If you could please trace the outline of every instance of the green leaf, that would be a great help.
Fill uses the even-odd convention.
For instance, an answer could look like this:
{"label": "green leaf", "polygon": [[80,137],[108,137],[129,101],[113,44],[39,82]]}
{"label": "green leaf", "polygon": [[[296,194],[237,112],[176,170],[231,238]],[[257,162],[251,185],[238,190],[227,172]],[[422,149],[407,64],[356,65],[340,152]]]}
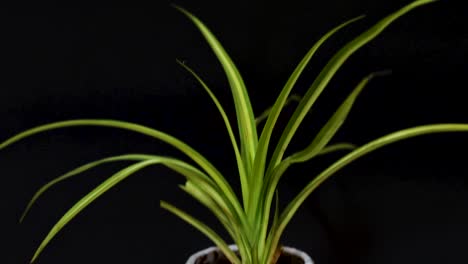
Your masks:
{"label": "green leaf", "polygon": [[251,170],[254,159],[258,141],[257,130],[256,131],[255,120],[251,104],[244,82],[237,68],[232,60],[221,44],[211,32],[199,19],[183,8],[174,5],[174,7],[188,17],[195,25],[203,35],[217,57],[223,68],[230,85],[235,105],[239,131],[241,144],[243,151],[240,151],[246,155],[245,159],[247,172]]}
{"label": "green leaf", "polygon": [[[381,73],[373,73],[364,78],[354,89],[335,112],[325,125],[322,128],[314,139],[305,149],[294,154],[284,160],[274,169],[272,173],[266,176],[267,180],[262,190],[262,197],[264,197],[264,210],[265,214],[263,217],[261,225],[262,230],[261,234],[265,236],[268,228],[264,225],[268,225],[269,217],[266,213],[270,211],[273,196],[281,177],[284,173],[293,163],[304,162],[320,154],[341,126],[347,117],[356,99],[359,94],[372,77]],[[348,145],[342,145],[338,148],[347,147],[352,147]],[[337,146],[332,149],[325,150],[328,152],[331,150],[336,150]]]}
{"label": "green leaf", "polygon": [[427,4],[437,0],[419,0],[411,3],[381,20],[376,24],[353,40],[348,43],[335,54],[322,70],[304,96],[296,110],[285,128],[272,156],[269,171],[270,171],[280,163],[286,149],[302,121],[307,113],[338,70],[352,54],[379,35],[384,29],[401,16],[413,9],[419,6]]}
{"label": "green leaf", "polygon": [[[397,19],[408,12],[417,7],[436,1],[437,0],[417,0],[405,6],[399,10],[393,13],[381,20],[376,24],[353,40],[349,42],[334,55],[322,70],[304,96],[296,110],[286,126],[274,151],[267,170],[267,175],[271,175],[273,170],[283,174],[281,170],[287,168],[288,162],[281,164],[285,151],[303,119],[332,78],[339,69],[353,53],[372,40],[376,37],[388,26]],[[268,254],[267,261],[271,261],[274,253],[270,251]],[[277,242],[275,239],[271,246],[277,246]],[[268,217],[266,213],[263,213],[263,217]],[[259,145],[262,145],[262,139],[260,139]]]}
{"label": "green leaf", "polygon": [[273,236],[273,241],[272,245],[277,245],[281,235],[287,225],[297,210],[311,193],[327,179],[346,166],[357,159],[369,153],[387,145],[407,139],[418,136],[429,134],[449,132],[468,132],[468,124],[431,124],[404,129],[384,136],[365,144],[346,155],[334,163],[321,173],[313,180],[290,202],[281,215],[278,227],[271,231],[270,235]]}
{"label": "green leaf", "polygon": [[[287,81],[271,110],[269,114],[265,125],[262,131],[257,150],[253,176],[255,180],[253,194],[251,194],[251,201],[248,203],[252,206],[247,211],[253,218],[259,218],[261,214],[269,214],[269,212],[260,212],[261,207],[257,202],[253,202],[259,200],[259,196],[261,192],[261,188],[263,185],[263,181],[267,155],[269,145],[273,131],[278,118],[287,101],[289,95],[294,85],[310,60],[321,45],[340,29],[362,18],[362,15],[339,25],[328,32],[315,43],[302,59],[293,72]],[[259,248],[260,246],[260,252],[263,252],[264,244],[263,239],[260,239]],[[267,234],[261,234],[261,237]]]}
{"label": "green leaf", "polygon": [[358,96],[362,90],[374,76],[385,74],[387,72],[377,72],[369,75],[359,82],[359,83],[349,96],[345,100],[335,112],[328,122],[322,128],[314,139],[305,149],[290,156],[294,163],[307,161],[315,156],[326,146],[342,125],[348,116],[350,111]]}
{"label": "green leaf", "polygon": [[[273,242],[272,238],[274,238],[272,236],[268,236],[265,241],[265,252],[262,256],[261,263],[268,263],[266,259],[270,254],[271,250],[273,255],[275,251],[276,251],[278,246],[275,248],[272,247],[271,244]],[[274,229],[278,226],[279,216],[279,197],[278,190],[276,190],[275,201],[275,213],[273,217],[273,223],[271,224],[271,228]]]}
{"label": "green leaf", "polygon": [[323,155],[331,153],[338,151],[347,150],[353,150],[357,148],[357,146],[353,144],[349,143],[337,143],[332,145],[324,147],[317,155]]}
{"label": "green leaf", "polygon": [[210,228],[198,220],[179,209],[166,202],[161,201],[161,207],[169,211],[193,226],[208,237],[223,253],[228,259],[231,263],[236,264],[242,264],[239,259],[233,251],[229,249],[229,247],[225,241]]}
{"label": "green leaf", "polygon": [[197,182],[202,182],[206,181],[207,177],[203,176],[203,173],[194,167],[185,162],[173,158],[158,156],[155,157],[136,163],[125,168],[116,173],[99,185],[73,205],[57,222],[49,232],[36,251],[31,261],[33,263],[51,240],[56,236],[58,232],[74,218],[80,212],[99,197],[111,188],[134,173],[150,165],[161,164],[173,169],[175,168],[179,170],[192,172],[183,174],[190,180]]}
{"label": "green leaf", "polygon": [[[263,111],[262,114],[255,119],[256,125],[258,126],[260,122],[264,121],[269,115],[272,109],[272,107],[270,107],[267,109]],[[292,102],[299,102],[301,98],[299,95],[295,94],[293,94],[288,98],[284,104],[283,108],[290,104]]]}
{"label": "green leaf", "polygon": [[126,154],[124,155],[109,157],[91,162],[83,165],[68,172],[58,177],[42,186],[33,196],[28,204],[21,217],[19,222],[22,222],[32,206],[42,194],[50,188],[58,183],[77,175],[93,168],[102,164],[111,162],[124,161],[138,161],[150,159],[156,157],[152,155],[140,154]]}
{"label": "green leaf", "polygon": [[174,147],[184,153],[200,166],[213,180],[235,209],[238,216],[243,222],[243,226],[248,230],[249,226],[246,220],[246,218],[233,190],[226,180],[222,175],[208,160],[195,150],[185,143],[178,139],[161,131],[137,124],[123,121],[104,119],[78,119],[76,120],[70,120],[51,123],[35,127],[22,132],[8,139],[0,144],[0,150],[22,139],[39,133],[56,129],[79,126],[90,126],[109,127],[132,131],[160,140]]}
{"label": "green leaf", "polygon": [[244,232],[242,232],[242,228],[236,223],[238,223],[229,211],[221,207],[219,203],[214,200],[216,200],[213,196],[213,192],[205,187],[198,186],[194,183],[188,180],[185,185],[180,186],[180,188],[193,197],[210,210],[219,220],[227,231],[238,247],[240,252],[242,256],[249,256],[246,258],[251,259],[250,250],[249,251],[250,246],[248,240],[248,238]]}
{"label": "green leaf", "polygon": [[[196,187],[196,189],[202,193],[209,194],[210,197],[216,204],[220,209],[218,213],[223,214],[230,219],[230,225],[235,226],[236,229],[242,229],[242,219],[240,219],[232,205],[229,202],[226,197],[218,187],[203,173],[190,167],[175,166],[171,164],[165,164],[166,166],[184,176],[188,179],[190,183],[185,191],[194,191]],[[200,193],[196,194],[200,195]]]}
{"label": "green leaf", "polygon": [[183,67],[186,70],[196,79],[209,95],[212,100],[215,104],[218,110],[222,117],[229,135],[233,149],[234,149],[236,159],[240,178],[244,207],[247,207],[248,199],[249,182],[246,173],[242,158],[238,148],[237,142],[231,126],[227,116],[222,106],[219,101],[203,80],[199,76],[198,74],[185,64],[177,60],[177,63]]}
{"label": "green leaf", "polygon": [[233,226],[232,223],[235,223],[234,218],[229,212],[218,203],[211,197],[207,193],[203,188],[188,180],[185,185],[180,185],[181,189],[198,201],[207,208],[217,217],[236,244],[242,243],[238,231],[240,226]]}

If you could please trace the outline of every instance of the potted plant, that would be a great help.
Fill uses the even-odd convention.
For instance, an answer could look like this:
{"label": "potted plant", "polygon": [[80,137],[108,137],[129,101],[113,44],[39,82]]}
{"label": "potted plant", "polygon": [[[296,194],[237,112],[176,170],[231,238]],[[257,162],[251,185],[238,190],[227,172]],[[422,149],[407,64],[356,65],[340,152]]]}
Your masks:
{"label": "potted plant", "polygon": [[[193,226],[207,236],[217,246],[192,255],[186,263],[219,263],[250,264],[299,263],[312,263],[311,259],[303,252],[281,245],[281,236],[289,222],[306,198],[329,177],[355,160],[375,150],[392,143],[421,135],[434,133],[468,131],[468,124],[430,124],[405,129],[385,135],[360,146],[344,143],[330,143],[348,115],[360,92],[372,78],[387,72],[373,73],[363,78],[312,140],[300,151],[286,157],[285,152],[302,121],[334,75],[352,54],[377,36],[396,19],[417,7],[430,3],[436,0],[416,0],[386,17],[345,45],[331,58],[307,91],[301,98],[291,94],[292,88],[313,55],[324,42],[342,28],[362,18],[354,18],[334,28],[317,41],[306,54],[290,76],[273,106],[256,119],[242,77],[230,57],[209,29],[195,16],[180,7],[175,7],[189,18],[201,32],[219,60],[227,76],[235,105],[238,133],[237,137],[222,105],[201,78],[188,66],[181,62],[177,62],[194,77],[206,91],[216,106],[224,122],[235,155],[241,187],[241,198],[237,197],[232,187],[218,170],[205,157],[182,141],[161,131],[141,125],[124,121],[103,119],[84,119],[61,121],[38,126],[15,135],[0,144],[0,150],[28,136],[58,128],[81,126],[102,126],[134,131],[164,142],[176,148],[189,157],[193,164],[172,157],[150,154],[132,154],[109,157],[88,163],[69,172],[48,183],[38,190],[29,203],[21,217],[21,221],[41,194],[57,183],[105,163],[123,161],[134,161],[131,165],[114,174],[78,201],[60,218],[41,243],[30,261],[35,261],[48,244],[68,222],[97,198],[126,178],[146,167],[154,165],[163,165],[183,175],[187,181],[180,188],[209,209],[225,228],[235,245],[230,245],[209,227],[189,214],[167,202],[161,201],[161,207],[173,213]],[[277,185],[289,166],[335,151],[348,151],[344,155],[310,181],[280,213],[278,206]],[[274,129],[281,111],[292,100],[300,101],[275,145],[271,142]],[[261,132],[257,128],[257,122],[266,121]]]}

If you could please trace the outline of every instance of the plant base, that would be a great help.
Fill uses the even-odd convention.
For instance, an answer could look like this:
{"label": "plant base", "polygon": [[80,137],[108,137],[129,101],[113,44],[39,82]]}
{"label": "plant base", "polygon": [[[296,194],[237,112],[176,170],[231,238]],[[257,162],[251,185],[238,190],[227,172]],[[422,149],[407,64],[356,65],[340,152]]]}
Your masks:
{"label": "plant base", "polygon": [[[204,250],[198,252],[192,255],[185,264],[231,264],[217,247],[211,247]],[[306,253],[291,247],[282,247],[282,253],[276,264],[313,264],[312,260]],[[235,251],[237,251],[237,246],[231,244],[230,248]]]}

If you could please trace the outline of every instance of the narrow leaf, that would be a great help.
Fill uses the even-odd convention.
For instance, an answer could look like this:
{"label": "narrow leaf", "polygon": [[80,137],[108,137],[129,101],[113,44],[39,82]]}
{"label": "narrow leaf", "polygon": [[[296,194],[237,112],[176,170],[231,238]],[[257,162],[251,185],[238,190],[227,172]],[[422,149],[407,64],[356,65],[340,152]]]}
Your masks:
{"label": "narrow leaf", "polygon": [[211,192],[209,195],[204,188],[198,186],[194,183],[188,180],[185,185],[181,185],[180,188],[188,194],[190,195],[211,211],[221,223],[225,229],[229,234],[234,241],[236,245],[243,246],[244,240],[240,237],[244,235],[241,231],[242,229],[240,226],[235,224],[237,222],[229,211],[224,208],[217,202],[211,197]]}
{"label": "narrow leaf", "polygon": [[312,142],[303,150],[292,155],[291,154],[291,159],[295,162],[303,162],[309,160],[315,156],[326,146],[342,125],[348,116],[350,111],[358,96],[362,90],[374,76],[382,74],[380,73],[372,73],[359,82],[359,83],[349,96],[345,100],[335,112],[329,120],[322,128]]}
{"label": "narrow leaf", "polygon": [[281,215],[278,226],[274,230],[272,229],[270,234],[273,238],[272,246],[277,245],[283,231],[293,216],[309,195],[327,179],[343,168],[357,159],[369,153],[387,145],[407,139],[418,136],[437,133],[452,132],[468,132],[468,124],[431,124],[401,130],[384,136],[365,144],[346,155],[334,163],[321,173],[313,180],[290,202]]}
{"label": "narrow leaf", "polygon": [[189,18],[201,32],[217,57],[223,68],[230,85],[235,105],[240,136],[241,146],[245,152],[240,151],[246,154],[247,170],[250,170],[253,162],[258,141],[257,132],[254,120],[255,120],[250,100],[243,80],[237,68],[234,63],[218,40],[204,24],[196,17],[186,10],[180,7],[174,5],[174,7]]}
{"label": "narrow leaf", "polygon": [[[157,156],[151,159],[142,161],[127,167],[121,170],[107,179],[82,198],[69,209],[57,222],[49,232],[36,251],[31,261],[31,263],[35,261],[39,255],[49,243],[65,225],[66,225],[80,212],[99,197],[111,188],[134,173],[148,166],[156,164],[160,164],[180,167],[189,170],[198,171],[197,169],[182,161],[172,158]],[[196,176],[203,173],[200,172],[199,174],[195,173],[190,175],[183,175],[186,176],[190,176],[189,181],[193,176],[193,180],[200,180],[203,178],[197,178]]]}
{"label": "narrow leaf", "polygon": [[[341,126],[347,117],[357,97],[362,90],[372,77],[376,75],[375,73],[369,75],[362,80],[344,101],[328,121],[322,128],[312,142],[305,149],[294,154],[284,160],[274,169],[272,173],[266,175],[267,183],[263,186],[262,195],[265,195],[263,204],[265,212],[269,212],[271,207],[273,196],[281,177],[290,165],[295,163],[307,161],[316,156],[319,155]],[[264,225],[268,225],[269,217],[266,213],[263,217],[261,226],[263,235],[266,235],[267,231]]]}
{"label": "narrow leaf", "polygon": [[[437,0],[416,0],[381,20],[372,27],[347,44],[336,53],[322,70],[304,96],[295,112],[293,114],[281,136],[279,141],[270,160],[269,167],[266,174],[268,174],[279,165],[283,158],[285,151],[298,128],[307,113],[313,105],[321,93],[338,70],[353,53],[372,40],[376,37],[388,26],[397,19],[408,12],[417,7],[436,1]],[[273,257],[271,251],[266,261],[271,261]],[[272,244],[276,246],[276,242]]]}
{"label": "narrow leaf", "polygon": [[191,181],[187,181],[185,185],[180,187],[185,191],[196,199],[213,213],[223,225],[235,242],[239,249],[241,256],[245,256],[245,258],[250,260],[251,258],[250,248],[251,248],[247,235],[244,230],[239,224],[239,222],[233,215],[229,210],[227,210],[217,201],[216,197],[215,192],[203,185],[199,186]]}
{"label": "narrow leaf", "polygon": [[208,237],[223,253],[228,259],[231,263],[236,264],[242,264],[238,257],[236,255],[229,247],[225,241],[219,236],[209,227],[198,220],[179,209],[168,203],[163,201],[160,202],[161,207],[169,211],[188,223],[197,229]]}
{"label": "narrow leaf", "polygon": [[[258,126],[260,122],[264,121],[269,115],[272,109],[272,107],[270,107],[267,109],[263,111],[262,114],[255,119],[256,125]],[[287,106],[292,102],[299,102],[301,98],[299,95],[295,94],[293,94],[288,98],[284,104],[283,108]]]}
{"label": "narrow leaf", "polygon": [[[265,125],[262,131],[257,150],[253,176],[255,180],[250,202],[251,207],[247,212],[252,216],[260,214],[269,214],[269,212],[259,212],[260,207],[253,201],[258,201],[264,176],[267,154],[274,127],[292,89],[301,74],[310,60],[321,45],[339,30],[348,25],[362,18],[364,16],[360,16],[341,24],[325,34],[325,35],[318,40],[306,54],[297,66],[287,81],[271,110],[269,114]],[[266,235],[265,230],[260,235],[260,247],[263,251],[264,244],[263,242]]]}
{"label": "narrow leaf", "polygon": [[386,28],[397,19],[411,10],[419,6],[427,4],[437,0],[417,0],[405,6],[399,10],[391,14],[383,19],[340,49],[330,60],[322,70],[304,96],[295,112],[293,114],[286,127],[272,156],[269,171],[270,171],[281,162],[283,156],[286,149],[306,114],[314,104],[319,96],[339,69],[353,53],[375,38]]}
{"label": "narrow leaf", "polygon": [[324,147],[317,155],[323,155],[331,153],[338,151],[349,150],[353,150],[357,148],[357,146],[353,144],[349,143],[337,143],[332,145]]}
{"label": "narrow leaf", "polygon": [[209,88],[205,82],[201,79],[197,73],[184,63],[177,60],[177,63],[190,73],[200,84],[209,95],[212,100],[215,104],[218,110],[222,117],[229,135],[236,159],[240,178],[244,207],[247,207],[248,199],[249,182],[246,173],[242,158],[238,148],[238,145],[233,131],[228,118],[225,111],[219,101],[214,94]]}
{"label": "narrow leaf", "polygon": [[42,186],[33,196],[30,201],[27,205],[19,221],[22,222],[32,206],[43,193],[58,183],[77,175],[93,168],[102,164],[111,162],[124,161],[137,161],[146,160],[156,157],[152,155],[140,154],[126,154],[124,155],[109,157],[95,161],[85,164],[66,173],[58,177]]}
{"label": "narrow leaf", "polygon": [[88,126],[109,127],[132,131],[160,140],[174,147],[184,153],[200,166],[210,176],[223,192],[236,210],[236,212],[241,219],[245,222],[246,221],[244,213],[236,196],[230,185],[222,175],[208,160],[195,150],[185,143],[178,139],[161,131],[137,124],[123,121],[104,119],[76,119],[51,123],[35,127],[22,132],[8,139],[0,144],[0,150],[20,140],[33,135],[43,132],[61,128],[81,126]]}

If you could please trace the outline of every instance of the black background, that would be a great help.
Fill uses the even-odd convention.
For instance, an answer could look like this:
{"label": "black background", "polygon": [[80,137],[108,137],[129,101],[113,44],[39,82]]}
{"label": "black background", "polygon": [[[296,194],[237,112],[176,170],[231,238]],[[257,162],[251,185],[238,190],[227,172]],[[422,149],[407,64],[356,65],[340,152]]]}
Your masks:
{"label": "black background", "polygon": [[[234,115],[230,93],[220,65],[194,26],[166,2],[156,6],[134,9],[1,9],[0,14],[1,50],[0,138],[4,139],[24,129],[47,122],[77,118],[111,118],[141,123],[177,136],[204,154],[237,186],[234,160],[223,124],[208,96],[187,73],[174,62],[176,58],[182,59],[202,76],[225,105],[232,120]],[[326,183],[305,202],[287,230],[283,242],[307,251],[318,264],[333,263],[466,263],[467,209],[468,203],[466,157],[468,135],[460,133],[420,137],[384,148],[344,169]],[[395,130],[421,124],[443,122],[468,122],[466,105],[468,42],[467,11],[453,1],[440,1],[417,9],[394,23],[379,37],[352,56],[335,77],[297,134],[291,149],[298,149],[309,141],[337,105],[362,77],[373,71],[392,69],[392,75],[373,80],[360,97],[349,118],[336,138],[360,144]],[[292,70],[311,45],[328,30],[347,19],[366,13],[367,18],[340,32],[321,48],[300,80],[295,92],[302,94],[336,49],[376,21],[410,1],[290,1],[276,4],[265,1],[180,1],[176,2],[201,18],[218,37],[238,66],[246,81],[255,113],[259,114],[272,103]],[[188,255],[211,244],[203,235],[157,206],[160,199],[168,200],[218,228],[217,224],[204,209],[178,190],[177,184],[183,183],[183,178],[164,168],[151,168],[131,177],[99,199],[72,221],[52,242],[40,257],[37,263],[184,263]],[[38,135],[1,151],[1,169],[2,263],[27,263],[35,248],[54,223],[77,199],[123,165],[105,165],[53,188],[39,200],[24,223],[20,225],[16,221],[35,190],[51,179],[85,162],[116,154],[145,152],[181,156],[178,152],[163,144],[145,137],[111,129],[87,127],[61,130]],[[339,153],[291,168],[281,183],[280,196],[283,205]]]}

